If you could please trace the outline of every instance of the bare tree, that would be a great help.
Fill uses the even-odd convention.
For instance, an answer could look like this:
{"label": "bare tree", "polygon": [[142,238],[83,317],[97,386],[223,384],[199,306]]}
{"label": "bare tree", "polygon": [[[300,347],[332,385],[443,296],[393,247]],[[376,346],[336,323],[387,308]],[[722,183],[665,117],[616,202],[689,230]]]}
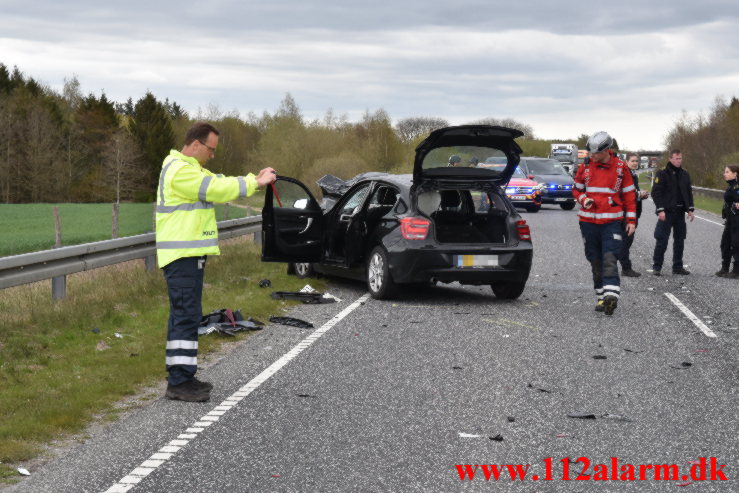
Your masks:
{"label": "bare tree", "polygon": [[395,130],[399,138],[404,142],[411,142],[422,136],[424,136],[435,130],[449,126],[449,122],[443,118],[433,117],[408,117],[398,121],[395,126]]}
{"label": "bare tree", "polygon": [[106,182],[115,190],[115,203],[120,203],[122,197],[129,197],[138,189],[141,182],[140,178],[142,174],[140,168],[141,154],[135,141],[127,131],[122,129],[115,132],[107,143],[106,161],[104,163],[104,174]]}
{"label": "bare tree", "polygon": [[523,132],[523,137],[527,139],[535,139],[533,128],[529,125],[518,121],[512,118],[501,118],[487,117],[470,123],[475,124],[499,126],[516,129]]}

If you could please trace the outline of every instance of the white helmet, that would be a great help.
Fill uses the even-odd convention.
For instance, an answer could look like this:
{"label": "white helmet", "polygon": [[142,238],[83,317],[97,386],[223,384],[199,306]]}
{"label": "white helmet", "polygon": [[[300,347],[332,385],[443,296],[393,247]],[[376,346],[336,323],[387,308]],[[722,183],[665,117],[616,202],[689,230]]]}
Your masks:
{"label": "white helmet", "polygon": [[588,139],[586,146],[587,150],[592,153],[597,152],[601,152],[611,148],[613,144],[613,139],[607,132],[603,131],[599,131],[591,135]]}

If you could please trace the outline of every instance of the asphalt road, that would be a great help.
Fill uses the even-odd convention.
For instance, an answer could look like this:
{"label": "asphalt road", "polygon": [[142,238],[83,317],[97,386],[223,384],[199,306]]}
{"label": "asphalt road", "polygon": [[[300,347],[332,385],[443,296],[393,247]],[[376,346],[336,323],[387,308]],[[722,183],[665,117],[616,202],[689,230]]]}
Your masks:
{"label": "asphalt road", "polygon": [[[68,448],[9,492],[68,492],[129,491],[141,492],[382,491],[484,491],[513,488],[522,491],[668,491],[684,485],[687,491],[739,491],[739,427],[737,421],[739,314],[739,281],[714,277],[719,265],[720,220],[706,212],[689,225],[685,259],[692,275],[654,277],[645,272],[651,261],[655,216],[647,203],[632,252],[634,267],[646,275],[622,280],[622,301],[612,318],[593,311],[595,299],[574,212],[546,206],[537,214],[522,213],[531,225],[535,245],[534,266],[525,294],[514,302],[496,300],[489,288],[448,285],[405,293],[396,301],[364,300],[364,285],[336,279],[329,291],[343,300],[336,304],[299,306],[292,314],[322,327],[311,343],[300,345],[313,331],[274,325],[255,335],[201,373],[216,384],[210,403],[192,404],[159,399],[99,431],[87,442]],[[683,478],[703,458],[716,458],[727,480],[694,482]],[[499,480],[486,480],[481,465],[528,465],[526,480],[512,482],[505,467]],[[644,468],[647,480],[639,480],[640,465],[676,464],[677,480],[654,481],[654,471]],[[718,337],[709,337],[665,295],[671,294]],[[635,465],[635,480],[612,480],[614,457],[619,478]],[[574,480],[586,465],[585,475],[607,475],[608,480]],[[475,479],[459,479],[465,463],[476,472]],[[571,413],[593,414],[595,419],[568,418]],[[546,482],[546,458],[551,458],[551,480]],[[561,480],[568,457],[570,481]]]}

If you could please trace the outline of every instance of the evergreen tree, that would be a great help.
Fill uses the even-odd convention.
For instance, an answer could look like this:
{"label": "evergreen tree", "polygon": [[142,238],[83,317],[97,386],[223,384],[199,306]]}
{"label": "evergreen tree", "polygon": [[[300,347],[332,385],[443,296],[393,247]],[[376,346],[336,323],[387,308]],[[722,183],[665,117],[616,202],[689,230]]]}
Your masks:
{"label": "evergreen tree", "polygon": [[152,93],[149,92],[135,104],[130,130],[141,151],[142,166],[144,171],[145,186],[150,192],[150,198],[154,198],[163,159],[175,145],[174,135],[171,120],[164,105],[156,99]]}

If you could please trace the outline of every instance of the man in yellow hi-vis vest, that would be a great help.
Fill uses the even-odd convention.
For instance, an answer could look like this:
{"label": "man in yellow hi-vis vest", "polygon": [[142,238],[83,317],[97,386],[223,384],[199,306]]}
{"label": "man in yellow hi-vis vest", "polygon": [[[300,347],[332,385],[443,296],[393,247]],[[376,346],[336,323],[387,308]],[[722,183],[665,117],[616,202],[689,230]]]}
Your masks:
{"label": "man in yellow hi-vis vest", "polygon": [[156,241],[158,264],[163,271],[167,284],[170,303],[166,352],[166,367],[169,374],[166,396],[171,399],[197,402],[208,401],[212,384],[195,379],[197,368],[198,334],[197,330],[202,318],[201,300],[206,256],[220,254],[214,204],[252,195],[259,188],[273,183],[277,177],[273,168],[263,168],[256,177],[250,173],[245,176],[229,177],[212,173],[202,166],[215,156],[220,134],[211,124],[200,121],[187,131],[184,148],[179,152],[174,150],[164,159],[157,192],[156,223]]}

